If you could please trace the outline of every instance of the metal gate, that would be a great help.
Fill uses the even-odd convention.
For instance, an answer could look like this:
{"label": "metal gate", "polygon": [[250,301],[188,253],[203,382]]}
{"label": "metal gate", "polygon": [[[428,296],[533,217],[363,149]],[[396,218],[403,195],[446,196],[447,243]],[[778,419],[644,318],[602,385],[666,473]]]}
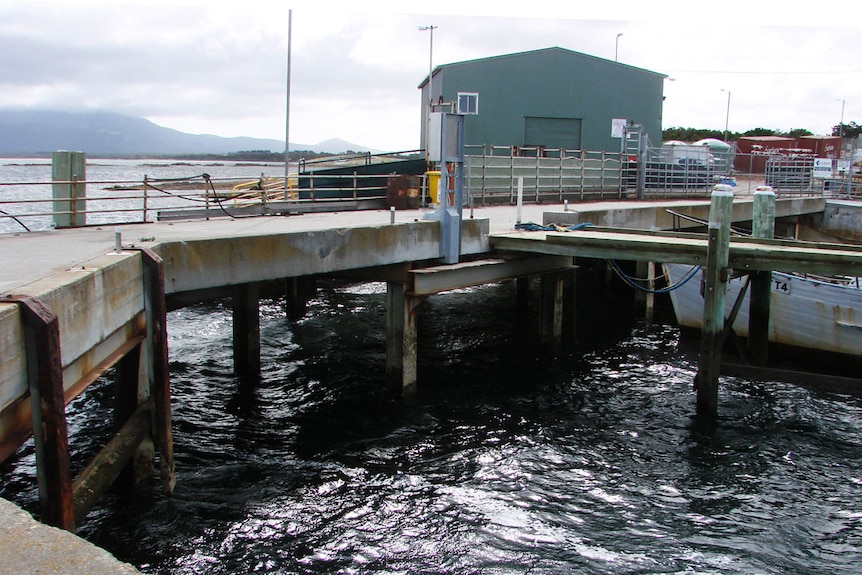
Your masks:
{"label": "metal gate", "polygon": [[721,150],[704,145],[681,145],[669,144],[658,147],[651,145],[648,136],[640,125],[627,125],[624,130],[622,145],[622,152],[626,162],[621,181],[621,192],[628,194],[635,194],[637,198],[656,197],[675,197],[693,195],[702,195],[710,193],[714,185],[729,179],[733,165],[733,148]]}

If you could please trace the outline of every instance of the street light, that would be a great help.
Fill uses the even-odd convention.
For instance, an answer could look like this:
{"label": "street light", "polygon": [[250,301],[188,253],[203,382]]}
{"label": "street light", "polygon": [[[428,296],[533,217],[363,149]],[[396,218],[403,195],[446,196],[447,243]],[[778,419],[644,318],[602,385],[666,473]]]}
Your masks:
{"label": "street light", "polygon": [[433,93],[432,89],[433,59],[433,31],[439,26],[429,25],[427,26],[419,26],[418,31],[430,31],[429,54],[429,77],[428,81],[429,85],[429,103],[433,112]]}
{"label": "street light", "polygon": [[728,136],[729,114],[730,109],[731,91],[729,90],[722,89],[720,90],[727,93],[727,99],[726,120],[724,134],[724,141],[727,142]]}
{"label": "street light", "polygon": [[431,114],[433,111],[433,32],[438,26],[430,25],[425,26],[418,26],[419,31],[430,31],[429,52],[429,66],[428,83],[429,99],[428,116],[426,124],[426,140],[425,145],[426,155],[426,159],[428,158],[430,141],[430,128]]}
{"label": "street light", "polygon": [[836,101],[840,101],[842,102],[841,113],[841,117],[839,127],[839,135],[842,139],[843,137],[843,123],[845,104],[845,100],[843,99],[836,99]]}
{"label": "street light", "polygon": [[618,50],[619,38],[624,34],[619,32],[616,36],[615,45],[615,62],[618,61]]}

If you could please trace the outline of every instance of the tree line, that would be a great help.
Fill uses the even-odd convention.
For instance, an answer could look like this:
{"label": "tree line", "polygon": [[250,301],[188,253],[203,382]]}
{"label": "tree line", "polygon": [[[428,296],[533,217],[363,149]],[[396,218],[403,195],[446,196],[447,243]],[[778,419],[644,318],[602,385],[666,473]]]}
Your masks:
{"label": "tree line", "polygon": [[[693,142],[703,139],[711,138],[724,140],[724,131],[720,130],[673,127],[663,130],[662,137],[664,141],[677,140],[688,142]],[[786,131],[758,127],[744,132],[728,132],[727,137],[730,142],[741,137],[774,136],[797,138],[803,136],[814,135],[810,130],[796,128]],[[857,138],[862,134],[862,126],[853,121],[833,126],[831,136],[843,135],[844,138],[852,139]]]}

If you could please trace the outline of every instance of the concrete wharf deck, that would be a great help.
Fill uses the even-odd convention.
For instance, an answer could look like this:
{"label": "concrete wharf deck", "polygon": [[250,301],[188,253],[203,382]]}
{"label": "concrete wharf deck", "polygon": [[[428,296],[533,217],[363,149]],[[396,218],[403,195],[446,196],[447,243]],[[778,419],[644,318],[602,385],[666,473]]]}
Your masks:
{"label": "concrete wharf deck", "polygon": [[[55,273],[74,268],[113,251],[116,229],[122,234],[124,245],[156,246],[160,244],[217,240],[230,237],[259,237],[301,232],[382,226],[390,223],[390,211],[360,211],[354,212],[306,214],[301,216],[233,218],[219,217],[204,221],[176,221],[141,224],[105,225],[45,232],[0,235],[0,294],[21,293],[25,286]],[[680,211],[701,219],[708,217],[709,200],[672,200],[668,201],[607,201],[572,204],[566,212],[563,205],[526,205],[522,208],[521,221],[568,225],[589,222],[598,226],[655,230],[671,229],[675,223],[685,227],[695,227],[694,223],[683,220],[676,222],[668,210]],[[474,219],[487,219],[489,235],[513,231],[518,214],[515,206],[479,207],[474,211]],[[775,217],[787,217],[824,211],[826,202],[823,198],[798,198],[778,201]],[[751,200],[749,196],[735,202],[733,221],[743,221],[751,218]],[[419,221],[430,209],[396,211],[396,223]],[[464,218],[469,218],[465,209]]]}
{"label": "concrete wharf deck", "polygon": [[[462,254],[473,257],[499,257],[483,265],[437,266],[434,262],[439,256],[439,223],[421,219],[429,210],[322,213],[293,216],[235,218],[101,226],[0,236],[0,459],[5,459],[32,430],[28,377],[26,336],[18,303],[7,298],[14,293],[42,300],[57,316],[57,331],[64,402],[68,402],[106,369],[153,336],[159,322],[150,315],[153,295],[139,247],[156,253],[163,267],[162,297],[195,294],[189,301],[238,292],[215,291],[270,280],[358,270],[375,270],[387,282],[394,265],[396,281],[423,275],[402,266],[416,262],[451,279],[421,279],[422,288],[403,287],[400,295],[407,299],[453,287],[559,270],[562,260],[549,256],[647,259],[654,261],[696,261],[706,254],[706,242],[690,234],[664,234],[657,230],[698,225],[672,216],[668,209],[705,219],[709,213],[710,200],[676,200],[672,201],[628,201],[557,205],[499,206],[464,211]],[[735,244],[732,258],[748,269],[783,269],[792,262],[796,270],[825,271],[816,260],[830,257],[829,266],[850,262],[847,271],[862,273],[862,251],[795,247],[781,242],[763,240]],[[520,216],[520,221],[565,224],[589,222],[599,226],[651,230],[640,234],[622,231],[583,231],[571,234],[512,232]],[[778,199],[775,212],[778,218],[823,212],[824,198]],[[733,203],[733,221],[751,220],[751,198],[741,198]],[[487,269],[507,263],[515,252],[521,252],[532,264],[491,274]],[[152,379],[155,368],[141,369],[143,377]],[[115,250],[116,233],[122,236],[122,249]],[[257,301],[256,290],[245,295]],[[409,304],[400,312],[410,316]]]}

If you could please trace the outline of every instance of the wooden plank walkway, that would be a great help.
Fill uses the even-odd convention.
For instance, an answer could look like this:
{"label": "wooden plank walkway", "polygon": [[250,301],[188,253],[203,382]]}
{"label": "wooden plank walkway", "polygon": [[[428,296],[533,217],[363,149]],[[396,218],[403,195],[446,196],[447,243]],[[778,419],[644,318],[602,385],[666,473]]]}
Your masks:
{"label": "wooden plank walkway", "polygon": [[[682,233],[592,227],[569,232],[538,232],[522,231],[491,235],[491,246],[497,250],[580,257],[705,265],[707,253],[707,238],[705,234]],[[782,240],[734,237],[730,240],[729,267],[736,270],[753,271],[775,271],[862,276],[862,246]]]}

